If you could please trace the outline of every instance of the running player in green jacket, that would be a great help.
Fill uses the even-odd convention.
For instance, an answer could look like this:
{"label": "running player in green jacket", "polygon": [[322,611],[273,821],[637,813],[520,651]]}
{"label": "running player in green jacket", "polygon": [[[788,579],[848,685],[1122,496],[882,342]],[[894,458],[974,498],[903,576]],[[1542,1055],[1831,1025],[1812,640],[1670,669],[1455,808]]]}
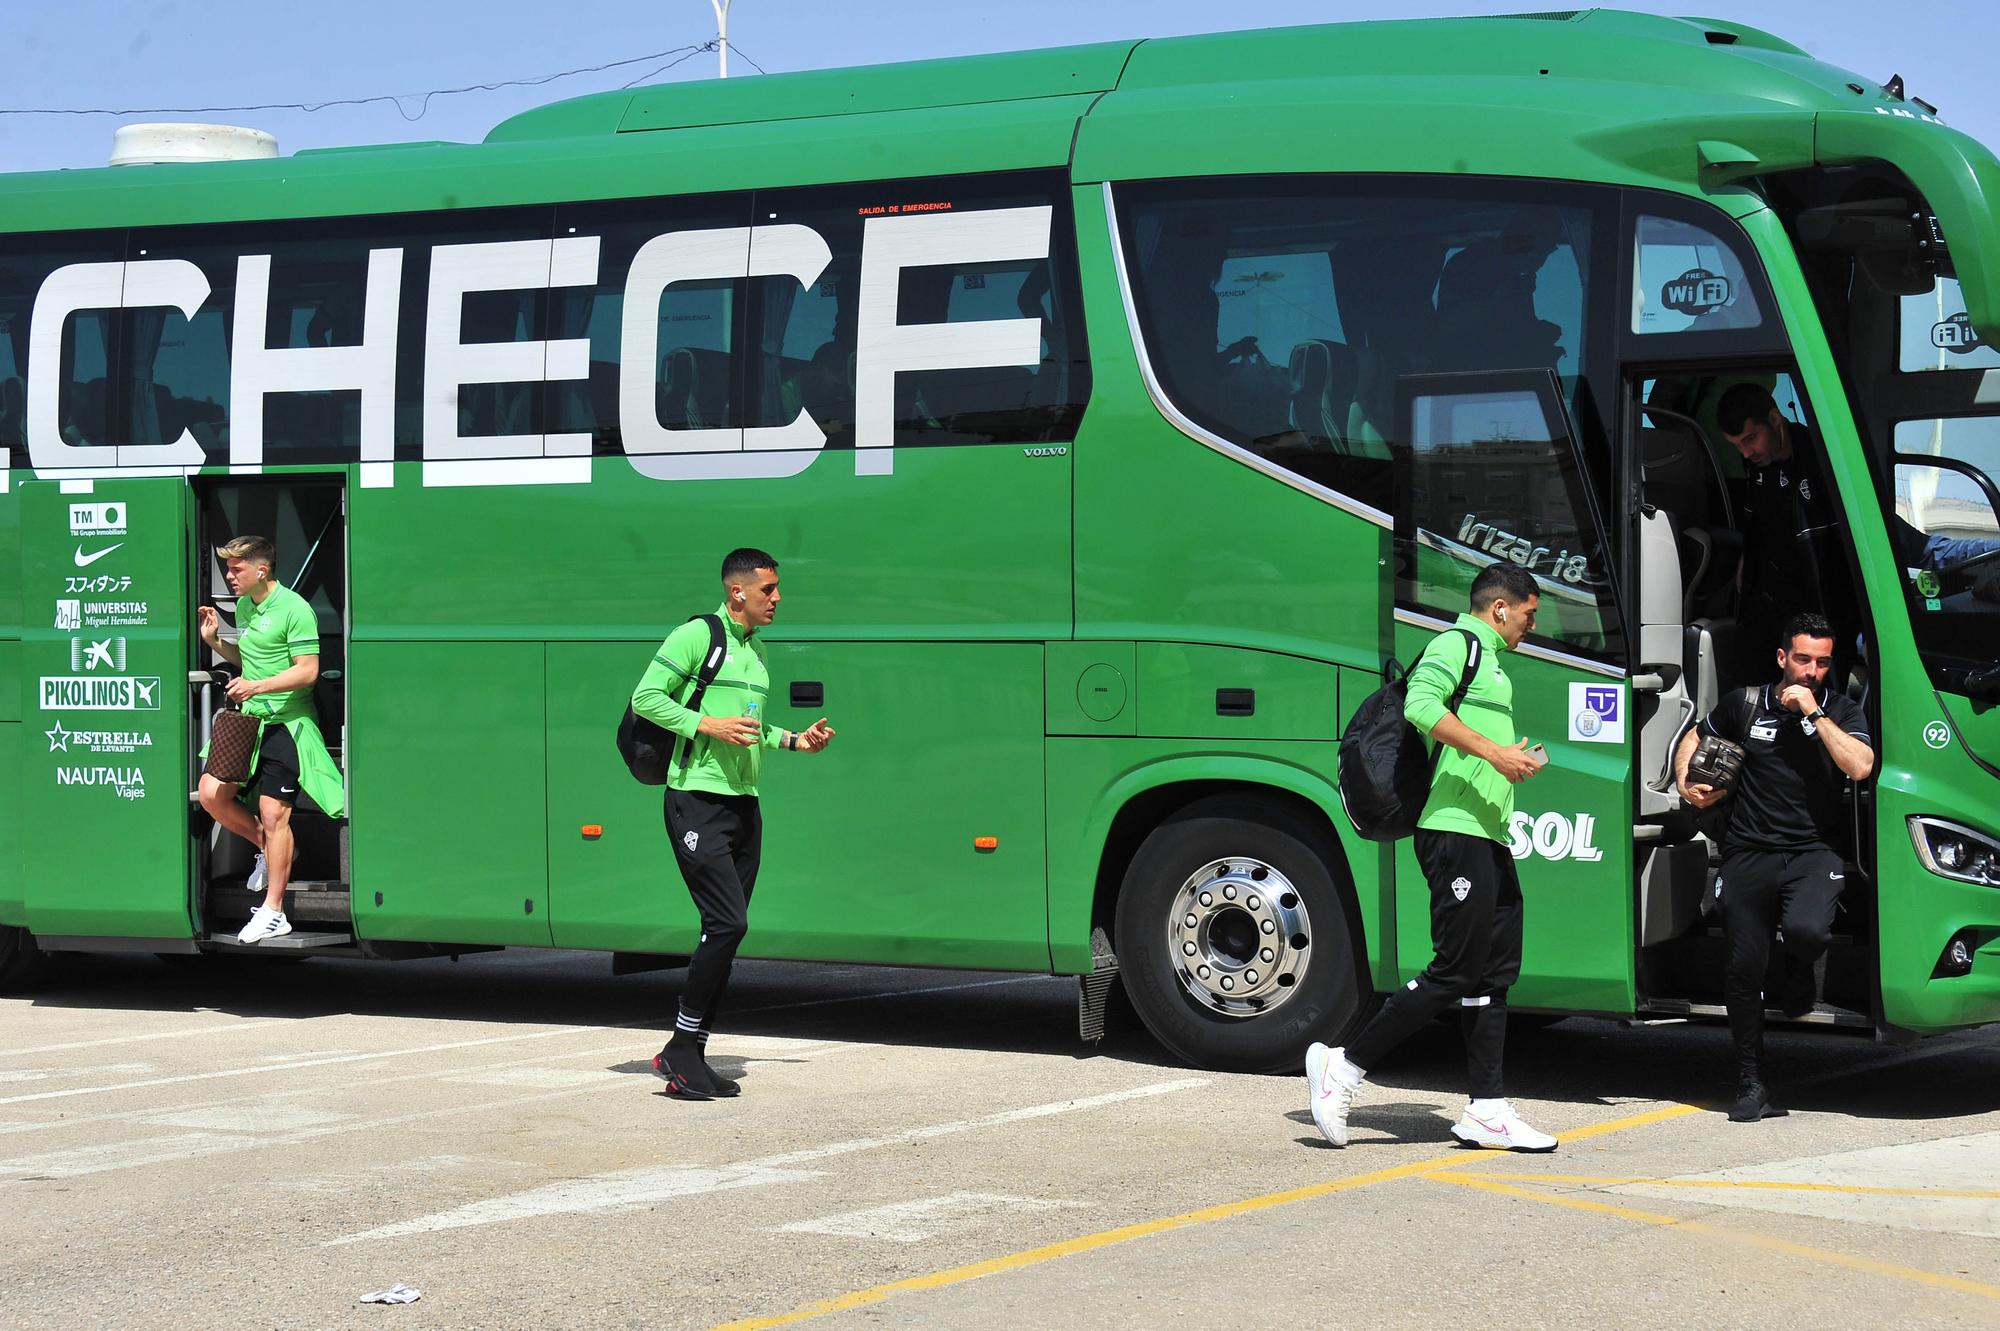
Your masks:
{"label": "running player in green jacket", "polygon": [[817,753],[836,735],[824,717],[798,733],[762,725],[769,684],[764,648],[755,631],[772,623],[781,599],[776,559],[759,549],[734,549],[721,564],[724,601],[716,613],[724,625],[725,657],[695,712],[684,699],[710,645],[709,627],[697,618],[670,632],[630,699],[634,711],[679,736],[665,794],[665,820],[679,869],[699,912],[702,933],[689,964],[673,1036],[652,1062],[673,1096],[699,1100],[739,1094],[739,1084],[714,1072],[704,1059],[708,1035],[747,924],[747,909],[760,862],[762,822],[756,787],[765,748]]}

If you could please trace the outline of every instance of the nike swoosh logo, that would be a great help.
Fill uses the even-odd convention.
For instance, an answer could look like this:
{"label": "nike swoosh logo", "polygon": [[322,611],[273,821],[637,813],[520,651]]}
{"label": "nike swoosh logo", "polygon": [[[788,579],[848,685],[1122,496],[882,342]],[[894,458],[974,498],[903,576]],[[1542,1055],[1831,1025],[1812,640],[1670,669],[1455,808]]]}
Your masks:
{"label": "nike swoosh logo", "polygon": [[75,565],[80,568],[87,567],[113,552],[122,547],[122,541],[104,549],[87,555],[83,551],[80,543],[76,548],[74,557]]}

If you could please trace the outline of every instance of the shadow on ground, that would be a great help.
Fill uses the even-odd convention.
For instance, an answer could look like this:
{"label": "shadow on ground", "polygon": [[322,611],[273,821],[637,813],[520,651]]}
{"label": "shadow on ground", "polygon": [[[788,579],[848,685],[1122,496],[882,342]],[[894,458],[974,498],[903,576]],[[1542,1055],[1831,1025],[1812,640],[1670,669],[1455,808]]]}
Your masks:
{"label": "shadow on ground", "polygon": [[[76,957],[34,1002],[37,1007],[160,1012],[221,1012],[246,1018],[285,1020],[347,1014],[413,1019],[634,1028],[634,1063],[618,1070],[651,1071],[644,1063],[671,1024],[683,973],[678,969],[614,978],[604,954],[523,950],[391,963],[318,958],[302,963],[233,956],[180,959],[174,966],[143,956]],[[837,1041],[1106,1059],[1149,1067],[1177,1066],[1142,1029],[1117,1029],[1096,1047],[1078,1039],[1074,978],[747,960],[738,965],[718,1027],[718,1070],[737,1077],[719,1038],[737,1032]],[[2000,1037],[1977,1031],[1937,1037],[1907,1052],[1850,1033],[1778,1028],[1767,1037],[1770,1081],[1788,1108],[1888,1119],[1948,1119],[2000,1110]],[[1508,1089],[1524,1099],[1605,1105],[1651,1100],[1720,1105],[1731,1092],[1727,1030],[1717,1024],[1628,1025],[1605,1019],[1517,1022],[1508,1039]],[[1451,1098],[1463,1088],[1462,1052],[1455,1028],[1442,1022],[1419,1033],[1374,1071],[1375,1096],[1403,1091]],[[1449,1140],[1431,1105],[1362,1102],[1353,1121],[1408,1140]]]}

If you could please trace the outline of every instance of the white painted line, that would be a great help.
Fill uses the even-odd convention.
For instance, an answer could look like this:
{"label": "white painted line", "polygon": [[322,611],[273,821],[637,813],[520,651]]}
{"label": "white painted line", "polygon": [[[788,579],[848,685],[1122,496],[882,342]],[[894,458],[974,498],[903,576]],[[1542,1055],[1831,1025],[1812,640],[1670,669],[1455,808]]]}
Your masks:
{"label": "white painted line", "polygon": [[896,1145],[1077,1111],[1133,1100],[1174,1093],[1207,1085],[1207,1078],[1188,1078],[1086,1097],[994,1113],[976,1118],[917,1127],[887,1135],[840,1142],[743,1162],[750,1167],[783,1167],[891,1145]]}
{"label": "white painted line", "polygon": [[413,1048],[298,1059],[288,1063],[270,1063],[176,1076],[26,1094],[0,1098],[1,1105],[181,1084],[394,1058],[425,1055],[539,1039],[594,1032],[604,1029],[600,1027],[562,1027],[550,1030],[443,1043]]}
{"label": "white painted line", "polygon": [[[395,1050],[320,1056],[288,1062],[217,1070],[180,1076],[0,1097],[0,1105],[155,1087],[365,1061],[424,1055],[590,1032],[647,1028],[664,1029],[672,1019],[656,1017],[608,1025],[574,1026]],[[1000,986],[1052,978],[1039,975],[1015,975],[989,980],[889,991],[734,1010],[732,1016],[783,1011],[827,1005],[931,994],[949,991]]]}
{"label": "white painted line", "polygon": [[145,1116],[141,1122],[163,1126],[195,1128],[251,1134],[291,1131],[350,1121],[356,1115],[321,1111],[301,1106],[268,1100],[264,1102],[179,1111]]}
{"label": "white painted line", "polygon": [[0,1173],[55,1178],[66,1178],[245,1149],[259,1144],[253,1137],[192,1132],[125,1142],[117,1142],[23,1157],[0,1163]]}
{"label": "white painted line", "polygon": [[103,1047],[120,1044],[150,1042],[215,1034],[231,1034],[277,1024],[277,1019],[251,1019],[222,1024],[214,1024],[166,1031],[60,1043],[0,1051],[0,1059]]}
{"label": "white painted line", "polygon": [[586,1178],[569,1180],[509,1196],[473,1203],[453,1210],[329,1240],[327,1246],[556,1215],[639,1206],[673,1198],[821,1177],[817,1172],[761,1169],[749,1166],[706,1168],[675,1166],[650,1166]]}
{"label": "white painted line", "polygon": [[907,1243],[927,1241],[942,1236],[962,1234],[982,1227],[982,1221],[997,1214],[1087,1207],[1087,1202],[1058,1201],[999,1194],[977,1193],[954,1193],[941,1196],[842,1213],[779,1226],[770,1233],[806,1233]]}
{"label": "white painted line", "polygon": [[[746,1062],[791,1061],[804,1056],[880,1047],[873,1044],[764,1036],[729,1036],[717,1056],[744,1056]],[[0,1136],[72,1128],[102,1122],[148,1122],[162,1110],[155,1105],[140,1109],[115,1110],[94,1114],[64,1114],[57,1118],[36,1121],[0,1120]],[[288,1088],[278,1088],[174,1107],[178,1111],[219,1109],[295,1097],[311,1097],[322,1101],[329,1093],[325,1086],[307,1085]],[[487,1064],[488,1068],[513,1068],[547,1064],[550,1060],[572,1060],[624,1055],[628,1061],[636,1056],[629,1041],[554,1054],[539,1053],[513,1062]],[[450,1080],[448,1075],[435,1068],[383,1077],[341,1080],[336,1090],[343,1093],[417,1081]]]}
{"label": "white painted line", "polygon": [[[1677,1187],[1672,1184],[1619,1185],[1608,1191],[1744,1209],[1887,1226],[1916,1231],[2000,1239],[2000,1131],[1789,1160],[1676,1177],[1676,1183],[1792,1183],[1806,1185],[1797,1191],[1758,1187]],[[1824,1190],[1841,1188],[1997,1194],[1988,1197],[1900,1195],[1877,1192]]]}
{"label": "white painted line", "polygon": [[[280,1148],[335,1135],[356,1132],[378,1132],[418,1121],[517,1107],[601,1090],[602,1083],[594,1080],[583,1086],[469,1104],[453,1103],[439,1107],[372,1119],[344,1119],[331,1124],[261,1133],[248,1129],[226,1138],[207,1139],[208,1134],[191,1134],[182,1138],[162,1138],[0,1161],[0,1173],[41,1174],[49,1172],[41,1166],[48,1159],[62,1156],[66,1174],[92,1174],[147,1165],[167,1163],[223,1152],[261,1148]],[[830,1052],[872,1046],[771,1040],[775,1043]],[[435,1073],[417,1073],[381,1081],[411,1081],[435,1077]],[[575,1057],[625,1051],[625,1045],[567,1056]],[[146,1115],[127,1113],[105,1116],[144,1122]],[[69,1119],[53,1124],[29,1125],[36,1127],[70,1126],[81,1120]],[[244,1100],[219,1101],[219,1105],[241,1106]],[[303,1092],[274,1092],[270,1099]],[[70,1154],[85,1158],[68,1162]],[[311,1093],[324,1095],[323,1089],[314,1088]]]}
{"label": "white painted line", "polygon": [[52,1077],[71,1077],[109,1072],[129,1075],[153,1071],[153,1065],[145,1062],[65,1068],[38,1068],[7,1070],[0,1070],[0,1083],[16,1083],[46,1080]]}
{"label": "white painted line", "polygon": [[682,1166],[647,1167],[556,1184],[326,1241],[327,1246],[378,1238],[495,1223],[519,1218],[610,1208],[688,1193],[813,1176],[794,1173],[788,1166],[886,1146],[902,1144],[1181,1091],[1209,1084],[1205,1078],[1191,1078],[1001,1112],[976,1118],[915,1127],[897,1133],[848,1141],[706,1169]]}
{"label": "white painted line", "polygon": [[600,1085],[622,1081],[628,1074],[602,1069],[572,1069],[530,1066],[510,1068],[496,1068],[464,1075],[441,1078],[445,1084],[503,1086],[545,1089],[580,1088],[594,1084]]}

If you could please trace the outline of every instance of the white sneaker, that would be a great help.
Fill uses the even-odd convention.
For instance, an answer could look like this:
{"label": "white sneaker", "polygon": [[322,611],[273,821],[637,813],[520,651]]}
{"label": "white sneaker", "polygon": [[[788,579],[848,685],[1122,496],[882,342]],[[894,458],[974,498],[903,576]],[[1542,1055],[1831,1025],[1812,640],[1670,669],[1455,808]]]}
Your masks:
{"label": "white sneaker", "polygon": [[1461,1145],[1476,1148],[1538,1153],[1553,1152],[1559,1144],[1558,1139],[1535,1129],[1521,1119],[1508,1101],[1487,1102],[1488,1107],[1476,1112],[1469,1104],[1451,1131]]}
{"label": "white sneaker", "polygon": [[249,921],[237,935],[237,942],[244,944],[255,944],[288,934],[293,930],[284,913],[259,904],[254,911]]}
{"label": "white sneaker", "polygon": [[265,853],[260,850],[256,855],[253,867],[248,876],[245,886],[247,891],[262,894],[267,888],[268,874]]}
{"label": "white sneaker", "polygon": [[1347,1116],[1359,1090],[1359,1083],[1350,1083],[1336,1073],[1344,1050],[1330,1048],[1321,1042],[1314,1042],[1306,1053],[1305,1067],[1309,1090],[1309,1104],[1314,1122],[1328,1142],[1337,1147],[1345,1147],[1348,1139]]}

